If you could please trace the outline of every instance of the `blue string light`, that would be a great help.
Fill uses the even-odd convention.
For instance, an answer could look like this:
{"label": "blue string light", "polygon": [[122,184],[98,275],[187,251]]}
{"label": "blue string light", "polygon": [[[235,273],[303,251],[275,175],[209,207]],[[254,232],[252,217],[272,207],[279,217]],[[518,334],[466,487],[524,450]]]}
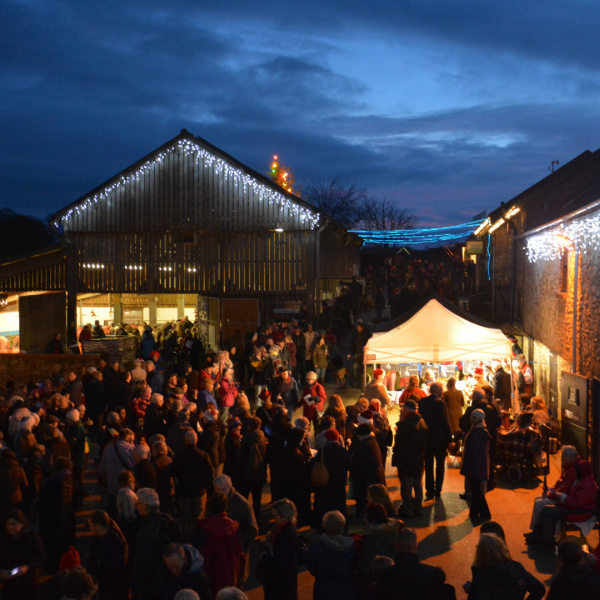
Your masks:
{"label": "blue string light", "polygon": [[480,220],[451,226],[431,228],[385,231],[355,230],[350,231],[362,238],[366,244],[379,245],[407,245],[430,244],[461,239],[465,238],[472,234],[484,220]]}

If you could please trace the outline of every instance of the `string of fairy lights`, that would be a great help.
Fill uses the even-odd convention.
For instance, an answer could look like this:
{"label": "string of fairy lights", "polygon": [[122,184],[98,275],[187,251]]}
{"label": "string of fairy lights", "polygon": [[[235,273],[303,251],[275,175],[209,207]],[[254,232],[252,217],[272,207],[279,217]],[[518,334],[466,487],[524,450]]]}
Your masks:
{"label": "string of fairy lights", "polygon": [[433,244],[458,240],[466,238],[475,232],[481,225],[485,221],[481,220],[478,220],[446,227],[382,231],[360,230],[350,231],[362,238],[367,245],[374,245],[407,246],[425,244]]}
{"label": "string of fairy lights", "polygon": [[[167,149],[160,152],[157,156],[141,165],[135,172],[120,177],[101,191],[84,199],[60,217],[63,224],[67,222],[75,215],[79,215],[83,212],[95,206],[100,201],[105,200],[116,190],[130,183],[138,181],[149,171],[166,159],[173,153],[182,152],[187,156],[194,156],[196,163],[203,162],[205,168],[214,167],[216,174],[223,174],[225,180],[232,179],[235,185],[243,187],[244,192],[251,188],[259,201],[267,201],[271,204],[278,205],[281,211],[287,211],[299,217],[302,222],[307,222],[311,230],[319,224],[320,214],[298,204],[289,198],[255,179],[255,178],[214,155],[198,144],[190,140],[180,140],[175,144]],[[59,227],[58,221],[54,221],[54,227]]]}
{"label": "string of fairy lights", "polygon": [[530,262],[549,261],[561,257],[565,251],[576,249],[580,252],[586,253],[592,251],[598,251],[600,247],[600,212],[592,215],[573,219],[568,222],[563,222],[527,238],[526,252]]}

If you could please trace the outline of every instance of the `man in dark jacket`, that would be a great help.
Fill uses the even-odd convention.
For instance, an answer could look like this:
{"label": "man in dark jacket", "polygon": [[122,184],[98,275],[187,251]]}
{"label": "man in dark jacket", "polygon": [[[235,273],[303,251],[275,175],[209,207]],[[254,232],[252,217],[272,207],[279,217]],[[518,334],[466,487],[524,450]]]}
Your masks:
{"label": "man in dark jacket", "polygon": [[502,363],[498,363],[495,369],[495,373],[493,379],[494,397],[499,399],[502,403],[502,407],[507,411],[511,406],[512,384],[510,372],[509,373],[504,370]]}
{"label": "man in dark jacket", "polygon": [[201,450],[196,446],[198,438],[196,433],[190,428],[185,434],[185,445],[183,449],[176,453],[172,465],[172,473],[178,479],[177,496],[178,513],[181,519],[183,538],[189,540],[190,535],[198,519],[203,518],[206,504],[207,490],[212,487],[214,472],[209,455],[205,451]]}
{"label": "man in dark jacket", "polygon": [[455,591],[451,585],[445,583],[446,575],[440,568],[420,563],[417,553],[417,537],[415,531],[409,528],[403,528],[398,533],[396,544],[397,553],[394,566],[386,570],[382,573],[376,586],[375,597],[379,600],[410,600],[418,598],[420,600],[451,600],[456,598]]}
{"label": "man in dark jacket", "polygon": [[400,419],[397,424],[397,429],[392,456],[392,465],[397,467],[401,488],[402,505],[398,512],[399,517],[421,516],[423,497],[422,478],[424,465],[425,451],[428,435],[428,429],[424,420],[417,412],[417,406],[414,400],[407,400],[403,406]]}
{"label": "man in dark jacket", "polygon": [[372,422],[372,414],[367,409],[359,419],[361,423],[357,428],[350,449],[350,457],[349,468],[356,507],[357,515],[362,515],[366,504],[366,491],[368,486],[372,484],[385,484],[385,473],[379,445],[377,443]]}
{"label": "man in dark jacket", "polygon": [[364,348],[369,340],[372,336],[372,332],[366,328],[362,320],[358,318],[355,328],[352,332],[350,342],[350,353],[347,358],[352,358],[353,362],[353,373],[356,387],[363,388],[363,368]]}
{"label": "man in dark jacket", "polygon": [[[435,382],[430,385],[430,395],[419,400],[419,411],[429,430],[425,456],[425,473],[426,499],[440,498],[445,474],[445,461],[447,449],[452,437],[447,405],[442,399],[443,389],[441,383]],[[435,463],[435,477],[434,474],[434,461]]]}
{"label": "man in dark jacket", "polygon": [[183,589],[190,589],[196,592],[201,600],[211,600],[212,596],[210,582],[202,567],[203,563],[203,558],[198,550],[192,545],[172,543],[166,546],[163,552],[163,558],[166,571],[164,577],[166,585],[164,600],[173,600],[179,591]]}
{"label": "man in dark jacket", "polygon": [[490,469],[489,446],[492,438],[485,427],[485,413],[480,409],[476,409],[471,414],[471,428],[464,441],[463,456],[463,462],[460,473],[467,478],[472,496],[469,517],[473,520],[487,520],[491,519],[490,511],[485,497],[486,487]]}
{"label": "man in dark jacket", "polygon": [[137,536],[132,562],[132,568],[131,581],[134,600],[163,600],[164,580],[162,574],[163,550],[169,543],[179,541],[180,533],[172,518],[159,510],[160,502],[157,492],[149,488],[142,488],[137,492],[138,500],[136,508],[143,520]]}

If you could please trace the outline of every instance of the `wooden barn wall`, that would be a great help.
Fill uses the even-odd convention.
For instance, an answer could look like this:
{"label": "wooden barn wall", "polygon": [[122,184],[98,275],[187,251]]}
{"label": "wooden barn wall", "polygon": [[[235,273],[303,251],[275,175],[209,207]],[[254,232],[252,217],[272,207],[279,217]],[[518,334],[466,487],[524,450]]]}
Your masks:
{"label": "wooden barn wall", "polygon": [[66,289],[65,276],[65,259],[63,253],[59,251],[37,257],[33,257],[5,265],[0,266],[0,291],[5,292],[48,291],[62,291]]}
{"label": "wooden barn wall", "polygon": [[360,248],[352,241],[344,241],[343,237],[326,230],[321,234],[320,247],[320,266],[322,278],[340,278],[338,279],[350,278],[354,273],[360,263]]}
{"label": "wooden barn wall", "polygon": [[223,170],[219,171],[216,162],[210,163],[202,158],[197,160],[195,155],[187,155],[181,150],[176,150],[129,182],[118,187],[110,193],[107,199],[102,199],[85,210],[75,211],[63,224],[66,231],[105,232],[141,232],[159,231],[186,232],[232,230],[240,231],[269,230],[279,226],[287,230],[309,229],[309,223],[291,209],[281,209],[279,204],[260,198],[251,185],[246,186],[236,183],[234,177],[227,177]]}
{"label": "wooden barn wall", "polygon": [[309,231],[267,232],[228,232],[205,230],[197,233],[194,241],[190,243],[182,232],[100,233],[72,233],[78,264],[79,292],[161,293],[198,293],[220,296],[296,290],[314,278],[314,233]]}

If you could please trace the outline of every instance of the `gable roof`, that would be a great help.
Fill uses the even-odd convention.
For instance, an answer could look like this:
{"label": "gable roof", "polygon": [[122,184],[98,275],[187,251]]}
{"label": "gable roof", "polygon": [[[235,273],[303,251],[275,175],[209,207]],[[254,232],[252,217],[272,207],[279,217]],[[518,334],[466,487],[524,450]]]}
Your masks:
{"label": "gable roof", "polygon": [[287,192],[270,179],[247,166],[202,138],[194,136],[183,128],[180,134],[88,193],[51,216],[51,224],[57,229],[62,222],[67,221],[74,212],[80,213],[100,201],[104,201],[113,190],[134,180],[136,176],[168,157],[174,151],[181,150],[189,154],[197,154],[212,163],[216,163],[219,170],[225,171],[225,177],[232,177],[244,186],[252,185],[259,194],[266,196],[272,201],[282,206],[293,210],[309,221],[312,230],[319,224],[320,215],[315,208],[296,196]]}

